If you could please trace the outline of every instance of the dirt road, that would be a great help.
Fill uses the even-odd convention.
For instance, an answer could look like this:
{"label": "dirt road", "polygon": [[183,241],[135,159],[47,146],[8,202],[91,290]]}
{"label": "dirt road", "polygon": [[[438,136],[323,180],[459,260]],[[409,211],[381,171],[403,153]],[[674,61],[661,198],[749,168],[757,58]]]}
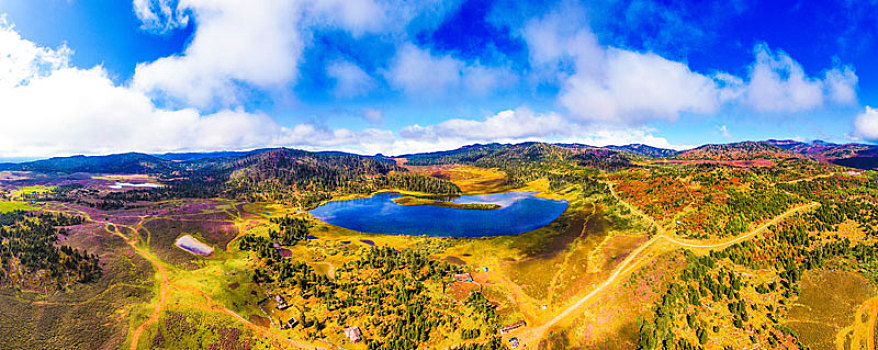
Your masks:
{"label": "dirt road", "polygon": [[651,218],[626,202],[621,200],[610,185],[612,195],[635,214],[642,217],[656,227],[659,234],[655,236],[635,250],[621,263],[617,267],[610,277],[590,292],[562,311],[551,320],[539,326],[525,329],[515,335],[519,336],[520,342],[534,346],[546,333],[549,329],[579,310],[590,300],[639,264],[644,259],[643,252],[647,249],[654,246],[660,241],[664,241],[678,247],[683,247],[693,249],[717,249],[726,247],[749,239],[789,216],[819,206],[819,202],[800,205],[792,208],[745,234],[730,239],[715,243],[702,243],[698,241],[684,240],[667,235],[664,229]]}

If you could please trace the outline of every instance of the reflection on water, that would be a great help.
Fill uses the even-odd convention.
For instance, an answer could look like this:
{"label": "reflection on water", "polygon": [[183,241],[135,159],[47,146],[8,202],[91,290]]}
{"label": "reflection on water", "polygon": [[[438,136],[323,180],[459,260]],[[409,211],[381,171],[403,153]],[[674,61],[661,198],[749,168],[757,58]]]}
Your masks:
{"label": "reflection on water", "polygon": [[472,203],[499,204],[501,208],[493,210],[473,210],[422,205],[418,206],[399,205],[391,200],[401,196],[395,193],[379,193],[367,198],[329,202],[311,211],[312,215],[330,224],[362,232],[383,234],[470,237],[512,235],[530,231],[546,225],[561,215],[568,205],[566,201],[534,197],[536,192],[520,191],[485,195],[463,196],[443,199],[464,204]]}

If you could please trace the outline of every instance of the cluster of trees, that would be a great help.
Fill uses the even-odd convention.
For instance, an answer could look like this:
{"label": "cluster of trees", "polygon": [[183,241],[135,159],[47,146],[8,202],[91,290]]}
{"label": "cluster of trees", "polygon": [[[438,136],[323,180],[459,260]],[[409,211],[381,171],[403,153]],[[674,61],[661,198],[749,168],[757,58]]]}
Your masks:
{"label": "cluster of trees", "polygon": [[[703,298],[709,298],[715,303],[725,303],[733,317],[733,326],[739,328],[745,328],[744,323],[750,319],[748,312],[751,308],[741,297],[741,290],[744,285],[739,276],[733,272],[717,266],[714,258],[709,256],[699,257],[687,251],[686,256],[686,267],[679,282],[671,282],[654,309],[652,321],[643,321],[639,330],[638,349],[701,349],[711,335],[719,331],[719,327],[697,317],[697,310],[701,307]],[[685,324],[675,321],[681,318],[676,315],[685,315]],[[692,343],[686,334],[694,334],[696,342]]]}
{"label": "cluster of trees", "polygon": [[269,221],[279,226],[279,230],[269,229],[269,238],[285,246],[291,246],[297,244],[298,242],[307,238],[310,229],[312,225],[308,220],[301,218],[297,218],[289,216],[285,216],[281,218],[271,218]]}
{"label": "cluster of trees", "polygon": [[485,298],[481,292],[472,292],[465,301],[465,304],[473,310],[473,314],[481,321],[485,324],[497,326],[498,315],[496,312],[496,305],[486,298]]}
{"label": "cluster of trees", "polygon": [[606,184],[596,179],[598,171],[587,171],[569,172],[561,174],[553,173],[548,173],[546,176],[549,181],[551,191],[560,191],[572,185],[579,185],[583,197],[588,197],[592,195],[609,193],[609,186]]}
{"label": "cluster of trees", "polygon": [[816,225],[810,228],[815,231],[833,231],[837,229],[837,225],[847,220],[854,220],[869,235],[878,237],[878,206],[873,202],[878,196],[878,179],[874,178],[864,179],[851,179],[834,176],[826,178],[817,178],[806,181],[801,181],[794,183],[780,183],[777,187],[789,192],[794,193],[810,200],[820,202],[822,206],[812,213]]}
{"label": "cluster of trees", "polygon": [[277,249],[270,240],[264,237],[252,235],[245,235],[238,239],[239,249],[247,251],[254,251],[259,259],[264,259],[268,264],[272,264],[281,258],[280,254]]}
{"label": "cluster of trees", "polygon": [[463,345],[453,348],[453,350],[502,350],[509,349],[503,343],[501,338],[494,336],[486,343],[482,343],[468,344]]}
{"label": "cluster of trees", "polygon": [[[711,252],[709,256],[696,257],[687,252],[687,266],[680,278],[682,285],[672,282],[655,309],[653,319],[642,324],[640,331],[639,349],[679,349],[698,348],[699,344],[690,344],[678,335],[686,333],[680,327],[685,326],[692,330],[699,341],[710,332],[710,327],[705,327],[690,313],[708,297],[708,301],[724,303],[732,317],[732,326],[740,328],[753,327],[747,322],[753,319],[752,312],[761,312],[772,323],[768,333],[762,335],[771,347],[782,342],[781,337],[795,337],[790,330],[778,323],[777,311],[774,305],[761,306],[749,303],[741,297],[741,290],[748,285],[736,274],[717,264],[722,261],[757,270],[769,269],[777,272],[777,280],[752,286],[757,293],[763,294],[776,293],[782,297],[781,305],[799,293],[799,283],[806,270],[825,267],[827,261],[834,260],[848,261],[841,266],[851,267],[874,281],[878,281],[878,244],[859,242],[855,244],[848,239],[825,235],[825,239],[818,239],[815,234],[834,227],[846,219],[855,219],[873,205],[859,196],[857,200],[832,200],[839,194],[837,189],[800,183],[782,186],[789,190],[817,190],[821,195],[808,195],[809,199],[822,201],[821,209],[788,219],[760,238],[735,244],[723,250]],[[674,321],[680,313],[685,313],[687,322],[683,325]],[[853,190],[842,183],[843,191],[850,194]],[[682,307],[688,303],[694,307]]]}
{"label": "cluster of trees", "polygon": [[52,283],[59,289],[66,288],[69,284],[78,282],[83,283],[93,282],[100,278],[102,271],[97,256],[65,245],[57,246],[58,234],[65,235],[67,231],[62,227],[78,225],[84,221],[81,217],[46,213],[34,214],[21,211],[0,214],[0,271],[0,281],[9,281],[10,276],[6,275],[14,258],[19,261],[24,274],[32,274],[43,271],[50,280],[45,283]]}
{"label": "cluster of trees", "polygon": [[372,247],[359,259],[345,264],[345,269],[361,269],[366,268],[379,271],[381,276],[389,276],[398,271],[408,271],[408,275],[415,280],[420,281],[432,280],[436,282],[448,279],[453,274],[462,272],[462,269],[458,266],[444,262],[431,259],[428,253],[421,250],[417,250],[409,249],[401,251],[388,247]]}
{"label": "cluster of trees", "polygon": [[[320,319],[303,313],[300,317],[308,317],[312,322],[302,325],[318,336],[331,323],[343,328],[355,323],[368,330],[367,348],[376,350],[397,349],[413,349],[430,340],[435,334],[458,330],[461,320],[454,318],[466,313],[462,306],[440,306],[431,294],[442,285],[453,280],[453,274],[462,272],[462,267],[431,259],[429,253],[415,249],[398,250],[388,247],[371,247],[363,250],[357,259],[348,262],[336,269],[334,279],[318,273],[306,263],[279,256],[268,238],[247,235],[240,239],[239,245],[242,249],[254,251],[261,261],[253,273],[253,280],[258,283],[271,285],[273,289],[282,290],[289,295],[295,295],[307,300],[316,298],[327,310],[338,312],[338,317]],[[472,317],[480,322],[491,322],[480,329],[465,329],[467,336],[478,338],[486,330],[495,330],[497,317],[493,304],[476,292],[464,305],[472,311]],[[278,225],[301,228],[308,225],[293,218],[282,218],[273,220]]]}
{"label": "cluster of trees", "polygon": [[395,189],[418,192],[442,195],[452,195],[460,193],[460,188],[452,182],[424,175],[404,173],[394,173],[390,175],[376,177],[371,180],[372,187],[369,192],[375,189]]}
{"label": "cluster of trees", "polygon": [[752,191],[746,193],[735,190],[728,191],[728,197],[725,208],[729,218],[725,226],[725,233],[728,235],[737,235],[746,232],[749,227],[749,224],[774,217],[781,214],[794,203],[798,203],[801,201],[795,196],[760,183],[754,183]]}

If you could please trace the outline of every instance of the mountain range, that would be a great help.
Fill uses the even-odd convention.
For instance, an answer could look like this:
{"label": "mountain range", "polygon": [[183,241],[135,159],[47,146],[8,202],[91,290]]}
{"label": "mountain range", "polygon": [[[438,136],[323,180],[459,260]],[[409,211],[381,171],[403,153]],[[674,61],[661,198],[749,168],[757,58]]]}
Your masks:
{"label": "mountain range", "polygon": [[663,158],[682,160],[728,160],[801,158],[861,169],[878,169],[878,146],[862,144],[837,144],[821,141],[772,140],[763,141],[749,141],[725,144],[710,144],[687,150],[680,151],[638,144],[598,147],[580,144],[556,144],[537,142],[514,144],[474,144],[452,150],[388,157],[380,155],[366,156],[340,152],[313,152],[283,148],[258,149],[249,151],[227,152],[145,154],[141,153],[127,153],[99,156],[86,156],[58,157],[28,162],[0,164],[0,170],[73,173],[78,172],[120,174],[139,173],[168,175],[198,172],[221,172],[227,174],[254,167],[264,172],[274,168],[310,168],[312,172],[326,172],[325,168],[353,166],[368,173],[384,173],[396,169],[396,160],[404,160],[406,165],[476,164],[490,166],[499,159],[503,162],[545,160],[570,158],[591,164],[603,162],[622,164],[638,159]]}

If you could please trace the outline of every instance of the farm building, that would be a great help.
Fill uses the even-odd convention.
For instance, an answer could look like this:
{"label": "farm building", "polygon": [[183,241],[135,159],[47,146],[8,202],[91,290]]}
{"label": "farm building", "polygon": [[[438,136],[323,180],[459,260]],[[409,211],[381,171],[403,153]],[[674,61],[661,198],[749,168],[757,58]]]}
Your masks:
{"label": "farm building", "polygon": [[461,282],[472,282],[473,280],[473,276],[469,273],[460,273],[458,274],[454,274],[454,277],[456,281]]}
{"label": "farm building", "polygon": [[504,334],[510,331],[526,326],[526,322],[524,321],[519,321],[510,325],[504,326],[500,328],[500,334]]}
{"label": "farm building", "polygon": [[360,330],[357,326],[354,326],[344,329],[344,332],[351,342],[356,343],[361,341],[362,339],[362,335]]}
{"label": "farm building", "polygon": [[519,339],[517,338],[512,338],[508,340],[509,346],[511,349],[515,349],[518,348],[519,344]]}
{"label": "farm building", "polygon": [[299,322],[295,317],[291,318],[285,323],[286,328],[294,328]]}
{"label": "farm building", "polygon": [[286,300],[281,295],[277,294],[273,297],[276,303],[276,308],[279,310],[283,310],[289,307]]}

